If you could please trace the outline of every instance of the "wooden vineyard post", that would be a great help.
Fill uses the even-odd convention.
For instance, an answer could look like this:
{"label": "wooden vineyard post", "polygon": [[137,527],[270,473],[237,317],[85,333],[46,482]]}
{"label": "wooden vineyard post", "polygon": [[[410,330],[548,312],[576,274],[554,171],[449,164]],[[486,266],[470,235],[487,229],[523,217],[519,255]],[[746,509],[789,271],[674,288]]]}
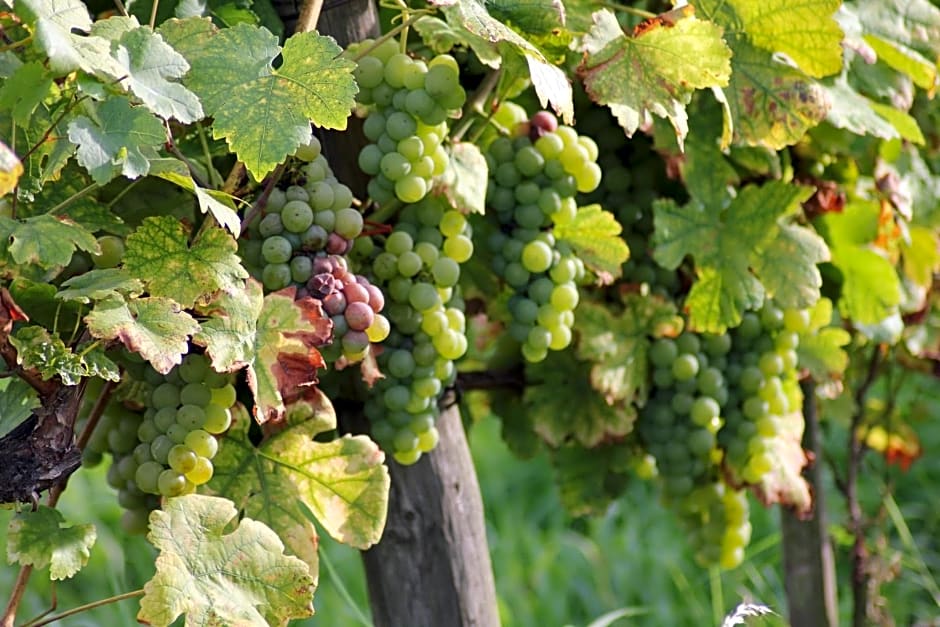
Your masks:
{"label": "wooden vineyard post", "polygon": [[[387,457],[392,479],[387,524],[381,543],[362,554],[375,627],[495,627],[499,625],[494,580],[487,541],[481,493],[458,410],[455,405],[443,411],[437,425],[441,437],[436,449],[412,466],[404,467]],[[316,23],[319,33],[333,36],[341,46],[379,34],[377,8],[372,0],[326,1]],[[365,198],[365,179],[356,164],[358,153],[364,142],[359,121],[351,118],[349,131],[321,133],[322,146],[338,179],[352,188],[357,197]],[[307,7],[291,0],[274,1],[289,34]],[[341,415],[342,427],[351,431],[364,421],[359,415]]]}
{"label": "wooden vineyard post", "polygon": [[839,624],[833,551],[826,527],[825,495],[822,483],[821,449],[819,439],[819,426],[815,396],[815,385],[811,382],[803,384],[805,427],[803,446],[815,456],[815,463],[806,470],[806,477],[813,489],[814,507],[812,517],[802,521],[790,510],[782,508],[781,521],[783,542],[785,581],[790,623],[804,627],[835,627]]}

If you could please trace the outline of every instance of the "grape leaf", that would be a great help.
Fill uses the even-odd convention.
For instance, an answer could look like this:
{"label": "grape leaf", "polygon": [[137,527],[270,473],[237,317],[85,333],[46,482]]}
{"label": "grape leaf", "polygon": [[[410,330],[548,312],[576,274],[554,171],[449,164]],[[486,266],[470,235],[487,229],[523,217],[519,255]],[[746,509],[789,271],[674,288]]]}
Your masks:
{"label": "grape leaf", "polygon": [[[19,182],[19,193],[22,198],[32,200],[35,193],[41,190],[47,182],[57,180],[61,172],[75,151],[75,145],[67,139],[67,125],[77,116],[76,111],[67,109],[67,101],[59,100],[52,105],[47,105],[43,102],[36,108],[30,118],[28,126],[17,125],[9,115],[0,115],[0,135],[12,145],[25,147],[23,154],[27,154],[22,161],[22,177]],[[10,164],[15,168],[15,163]]]}
{"label": "grape leaf", "polygon": [[574,113],[572,88],[563,71],[546,60],[545,56],[534,44],[489,13],[485,4],[479,0],[449,0],[434,3],[439,5],[448,23],[455,32],[460,34],[481,60],[496,70],[507,56],[515,55],[524,58],[533,85],[542,107],[551,106],[566,123],[573,123]]}
{"label": "grape leaf", "polygon": [[[725,39],[732,51],[731,78],[721,97],[727,108],[733,126],[734,138],[744,143],[780,149],[799,140],[806,131],[824,119],[830,105],[826,91],[813,78],[835,73],[842,69],[842,30],[832,16],[840,4],[837,0],[811,0],[795,5],[785,0],[767,0],[757,3],[746,0],[697,0],[694,4],[703,16],[725,29]],[[793,65],[777,57],[781,54],[789,58]]]}
{"label": "grape leaf", "polygon": [[165,374],[182,361],[182,355],[188,352],[188,337],[198,330],[199,326],[189,313],[183,311],[178,303],[168,298],[154,297],[125,300],[121,298],[111,297],[96,303],[95,308],[84,318],[90,333],[96,338],[109,340],[118,338],[131,352],[137,352],[159,372]]}
{"label": "grape leaf", "polygon": [[832,105],[827,115],[827,121],[834,126],[848,130],[859,135],[870,135],[886,139],[896,138],[900,136],[898,129],[890,122],[875,111],[873,102],[855,90],[849,83],[845,75],[842,75],[831,84],[826,86]]}
{"label": "grape leaf", "polygon": [[138,620],[156,627],[168,627],[183,613],[186,617],[185,626],[230,625],[286,625],[291,618],[303,618],[313,614],[312,598],[315,584],[307,565],[299,559],[283,554],[284,546],[276,534],[265,524],[247,517],[238,520],[235,506],[227,499],[193,494],[164,500],[163,509],[151,512],[148,539],[160,551],[156,561],[156,574],[144,587]]}
{"label": "grape leaf", "polygon": [[457,45],[470,46],[470,40],[475,42],[473,49],[480,61],[489,67],[498,68],[503,61],[497,49],[484,40],[477,37],[459,27],[453,27],[447,22],[438,18],[429,16],[423,16],[415,22],[413,26],[427,46],[438,54],[448,53]]}
{"label": "grape leaf", "polygon": [[[758,482],[751,486],[755,494],[765,505],[778,504],[791,506],[799,517],[811,513],[813,500],[810,488],[802,474],[803,469],[809,461],[801,445],[805,422],[801,411],[794,411],[777,419],[779,426],[773,437],[765,440],[765,450],[772,464],[771,469],[762,474]],[[789,381],[789,384],[797,388],[797,393],[802,400],[796,381]]]}
{"label": "grape leaf", "polygon": [[[297,34],[289,38],[282,49],[275,36],[265,29],[242,24],[218,31],[205,19],[194,18],[185,20],[170,20],[160,27],[161,35],[190,62],[191,70],[183,81],[200,99],[207,114],[214,118],[213,135],[217,138],[225,138],[231,148],[245,164],[251,174],[260,179],[311,138],[310,121],[323,128],[345,129],[357,89],[352,73],[356,63],[338,56],[342,51],[333,39],[312,33]],[[277,56],[283,60],[276,71],[271,64]]]}
{"label": "grape leaf", "polygon": [[940,266],[940,250],[938,246],[937,235],[930,229],[922,226],[912,225],[909,229],[909,237],[901,242],[903,268],[906,275],[917,284],[927,288],[932,284],[933,276]]}
{"label": "grape leaf", "polygon": [[[822,285],[822,278],[816,264],[830,260],[830,252],[823,239],[810,229],[788,224],[780,224],[777,236],[767,243],[753,261],[753,270],[760,277],[769,296],[775,299],[778,305],[787,308],[803,308],[816,302]],[[780,272],[780,268],[787,268],[789,272]]]}
{"label": "grape leaf", "polygon": [[87,169],[96,183],[105,184],[119,174],[131,179],[146,175],[149,171],[149,157],[156,156],[156,149],[166,141],[166,131],[159,119],[142,107],[133,107],[125,97],[113,97],[97,106],[95,120],[83,115],[75,118],[68,125],[68,139],[78,146],[77,155],[79,163]]}
{"label": "grape leaf", "polygon": [[50,579],[55,580],[63,580],[72,577],[86,564],[90,556],[90,551],[96,540],[96,530],[93,524],[73,525],[66,522],[62,513],[55,509],[40,504],[37,510],[20,512],[9,522],[7,542],[7,555],[9,562],[41,568],[50,567]]}
{"label": "grape leaf", "polygon": [[184,57],[167,44],[160,35],[144,27],[137,27],[123,34],[114,55],[124,70],[122,84],[137,96],[152,111],[165,119],[174,118],[185,124],[192,123],[204,117],[203,108],[196,95],[176,81],[184,76],[190,68]]}
{"label": "grape leaf", "polygon": [[629,258],[630,252],[628,246],[620,236],[622,228],[613,214],[602,209],[600,205],[594,204],[580,208],[571,222],[555,225],[554,234],[558,240],[567,242],[588,268],[594,271],[604,282],[609,283],[622,273],[622,264]]}
{"label": "grape leaf", "polygon": [[630,404],[620,401],[611,404],[595,390],[592,381],[592,364],[575,358],[570,351],[551,351],[546,359],[539,363],[527,365],[526,377],[529,384],[524,393],[525,401],[532,419],[535,432],[550,446],[557,447],[572,439],[589,448],[614,440],[622,438],[632,431],[637,412]]}
{"label": "grape leaf", "polygon": [[[17,349],[17,363],[27,369],[34,369],[42,376],[43,380],[48,380],[54,376],[59,376],[63,384],[67,386],[77,385],[83,377],[91,376],[90,368],[81,355],[75,353],[57,336],[52,335],[49,331],[42,327],[33,324],[19,328],[8,340]],[[109,373],[117,374],[117,367],[112,363],[113,368],[107,369]],[[117,376],[112,380],[120,380]],[[110,374],[107,378],[112,378]]]}
{"label": "grape leaf", "polygon": [[110,297],[138,296],[144,292],[144,282],[130,276],[126,270],[118,268],[108,268],[106,269],[95,269],[73,277],[63,282],[62,286],[66,288],[56,293],[56,298],[66,301],[76,301],[87,304],[92,301],[103,300]]}
{"label": "grape leaf", "polygon": [[35,389],[19,377],[0,378],[0,438],[2,438],[31,416],[29,415],[42,404]]}
{"label": "grape leaf", "polygon": [[732,53],[722,39],[722,28],[691,16],[678,20],[669,28],[654,28],[633,37],[624,34],[615,15],[609,9],[594,13],[594,25],[584,40],[583,48],[586,55],[579,69],[588,93],[596,103],[608,105],[620,124],[630,136],[653,114],[668,119],[675,131],[681,147],[688,130],[686,107],[695,89],[727,86],[731,69],[729,61]]}
{"label": "grape leaf", "polygon": [[450,145],[449,160],[450,176],[441,177],[438,188],[450,202],[452,206],[466,213],[485,214],[485,198],[489,173],[487,164],[478,147],[471,143],[463,142]]}
{"label": "grape leaf", "polygon": [[830,326],[833,310],[832,302],[827,298],[821,298],[810,310],[810,324],[808,329],[800,334],[800,339],[797,351],[800,367],[805,368],[816,381],[824,381],[834,378],[840,378],[848,365],[849,360],[848,355],[842,347],[848,345],[852,338],[845,329]]}
{"label": "grape leaf", "polygon": [[926,0],[861,0],[854,8],[854,12],[858,17],[865,33],[864,40],[875,52],[881,60],[895,69],[908,75],[920,87],[932,95],[938,86],[938,72],[937,65],[940,60],[940,10]]}
{"label": "grape leaf", "polygon": [[33,61],[22,65],[0,86],[0,110],[7,110],[11,112],[13,120],[20,126],[28,126],[33,113],[43,100],[53,91],[53,80],[41,63]]}
{"label": "grape leaf", "polygon": [[16,154],[2,141],[0,141],[0,196],[6,195],[15,189],[23,172],[23,166]]}
{"label": "grape leaf", "polygon": [[[698,279],[686,299],[691,326],[697,330],[723,334],[727,327],[739,325],[744,309],[758,309],[764,301],[765,288],[752,271],[759,267],[763,272],[761,277],[777,290],[788,281],[813,279],[815,270],[811,259],[788,259],[785,266],[770,266],[760,260],[767,247],[777,255],[783,249],[796,248],[790,229],[781,243],[774,240],[783,237],[777,221],[811,195],[813,189],[772,181],[759,187],[751,185],[743,188],[727,207],[704,207],[696,198],[681,208],[672,200],[654,202],[654,260],[667,269],[676,269],[688,254],[694,258]],[[797,289],[787,289],[787,296],[806,294],[811,302],[803,303],[810,306],[818,296],[818,288],[803,284]],[[816,240],[805,234],[799,240],[799,248],[819,253]]]}
{"label": "grape leaf", "polygon": [[124,266],[132,277],[142,280],[151,295],[171,297],[185,307],[190,307],[200,298],[226,287],[240,287],[249,274],[241,265],[235,240],[223,229],[213,227],[201,230],[190,246],[188,242],[189,233],[182,223],[170,216],[159,216],[145,219],[141,226],[127,238],[124,259]]}
{"label": "grape leaf", "polygon": [[42,268],[50,268],[58,266],[67,266],[76,248],[89,252],[100,253],[100,248],[95,237],[85,229],[70,220],[45,214],[18,221],[0,216],[0,231],[9,231],[12,242],[8,249],[14,262],[18,264],[34,264]]}
{"label": "grape leaf", "polygon": [[336,417],[330,401],[317,388],[308,388],[307,393],[288,407],[286,427],[255,447],[247,437],[251,419],[245,411],[236,412],[232,428],[222,441],[221,449],[213,461],[216,471],[208,486],[211,491],[231,499],[244,514],[266,522],[285,540],[289,550],[316,569],[318,543],[316,530],[304,511],[306,507],[333,538],[360,549],[366,549],[379,541],[385,524],[389,486],[389,477],[381,449],[365,436],[346,436],[327,442],[315,441],[316,434],[336,429]]}
{"label": "grape leaf", "polygon": [[92,28],[92,21],[85,4],[79,0],[16,0],[17,12],[34,32],[34,45],[48,56],[50,68],[58,75],[64,75],[78,69],[106,80],[121,77],[122,68],[112,56],[110,42],[101,37],[84,35]]}
{"label": "grape leaf", "polygon": [[264,304],[264,298],[261,283],[250,278],[244,288],[231,288],[219,290],[211,301],[197,309],[198,313],[210,317],[202,323],[199,331],[193,338],[195,343],[206,348],[206,354],[210,357],[213,368],[219,372],[231,372],[249,364],[254,353],[258,319]]}
{"label": "grape leaf", "polygon": [[320,301],[309,297],[295,300],[296,289],[292,287],[267,295],[264,299],[262,308],[258,316],[253,346],[248,362],[247,380],[255,399],[254,417],[261,424],[284,416],[285,404],[304,393],[303,389],[317,383],[317,370],[325,367],[325,362],[316,347],[329,342],[332,336],[332,322],[324,312]]}
{"label": "grape leaf", "polygon": [[592,386],[611,404],[621,401],[643,407],[649,392],[649,369],[647,353],[652,337],[677,334],[681,330],[682,322],[675,308],[670,302],[653,295],[631,294],[625,298],[625,310],[621,313],[613,313],[609,307],[591,302],[582,303],[577,310],[576,325],[579,338],[576,353],[579,359],[591,362],[590,378]]}

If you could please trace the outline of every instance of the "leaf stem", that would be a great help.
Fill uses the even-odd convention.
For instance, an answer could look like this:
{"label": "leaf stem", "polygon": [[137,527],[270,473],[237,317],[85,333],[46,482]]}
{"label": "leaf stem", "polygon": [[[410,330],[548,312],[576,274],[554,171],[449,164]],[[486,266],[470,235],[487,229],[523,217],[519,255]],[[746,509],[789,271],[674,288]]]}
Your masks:
{"label": "leaf stem", "polygon": [[28,581],[33,569],[32,565],[25,565],[20,568],[1,622],[0,627],[13,627],[18,606],[25,592]]}
{"label": "leaf stem", "polygon": [[149,27],[154,30],[158,9],[160,3],[159,0],[153,0],[153,1],[149,23]]}
{"label": "leaf stem", "polygon": [[41,620],[29,622],[21,627],[40,627],[73,615],[109,604],[132,598],[143,596],[146,592],[142,589],[138,589],[133,591],[117,595],[89,603],[79,606],[58,614]]}
{"label": "leaf stem", "polygon": [[55,128],[72,109],[88,97],[89,96],[83,96],[65,105],[62,111],[54,121],[50,125],[36,144],[33,145],[25,154],[20,157],[20,162],[25,162],[27,158],[41,146],[49,137]]}
{"label": "leaf stem", "polygon": [[196,126],[197,132],[206,162],[206,167],[212,184],[216,189],[224,183],[221,175],[215,167],[212,161],[211,153],[206,135],[205,130],[201,122],[196,122]]}
{"label": "leaf stem", "polygon": [[244,163],[241,161],[237,161],[228,175],[222,187],[222,191],[231,195],[237,190],[240,180],[244,176],[246,169]]}
{"label": "leaf stem", "polygon": [[641,9],[620,4],[615,2],[607,1],[600,1],[599,5],[616,11],[620,11],[646,19],[656,18],[657,14],[652,12]]}
{"label": "leaf stem", "polygon": [[318,552],[320,561],[326,568],[328,575],[335,585],[339,595],[352,611],[358,621],[365,627],[374,627],[373,623],[368,619],[354,600],[346,587],[342,581],[325,551],[322,550]]}
{"label": "leaf stem", "polygon": [[351,60],[357,61],[366,56],[389,39],[393,38],[410,26],[423,16],[431,14],[433,11],[421,9],[413,12],[407,19],[397,26],[392,28],[386,33],[379,37],[369,46],[361,50],[351,57]]}
{"label": "leaf stem", "polygon": [[257,215],[266,205],[268,199],[275,186],[286,170],[286,163],[281,163],[270,176],[267,181],[261,195],[255,201],[245,215],[244,219],[242,220],[240,234],[244,234],[247,230],[248,226]]}
{"label": "leaf stem", "polygon": [[466,103],[463,110],[463,118],[454,131],[451,137],[451,142],[456,143],[460,141],[463,136],[471,127],[477,116],[488,117],[483,107],[498,83],[501,75],[501,69],[499,70],[493,70],[489,72]]}
{"label": "leaf stem", "polygon": [[30,44],[34,38],[30,35],[21,40],[10,43],[0,47],[0,53],[5,52],[23,47]]}
{"label": "leaf stem", "polygon": [[81,190],[73,194],[69,197],[56,205],[45,213],[52,215],[94,190],[98,188],[98,184],[93,182]]}
{"label": "leaf stem", "polygon": [[129,14],[125,6],[121,0],[114,0],[114,3],[121,14],[126,17],[130,15]]}
{"label": "leaf stem", "polygon": [[129,183],[122,187],[121,192],[118,192],[112,200],[107,203],[106,207],[109,209],[113,208],[116,203],[120,201],[123,197],[137,185],[146,179],[142,177],[129,182]]}
{"label": "leaf stem", "polygon": [[179,150],[177,146],[168,122],[165,122],[167,141],[165,147],[168,152],[184,163],[187,167],[191,176],[198,186],[204,188],[209,188],[210,184],[205,181],[188,158]]}
{"label": "leaf stem", "polygon": [[382,206],[369,216],[369,220],[375,223],[384,224],[387,220],[393,216],[403,207],[403,203],[396,198]]}

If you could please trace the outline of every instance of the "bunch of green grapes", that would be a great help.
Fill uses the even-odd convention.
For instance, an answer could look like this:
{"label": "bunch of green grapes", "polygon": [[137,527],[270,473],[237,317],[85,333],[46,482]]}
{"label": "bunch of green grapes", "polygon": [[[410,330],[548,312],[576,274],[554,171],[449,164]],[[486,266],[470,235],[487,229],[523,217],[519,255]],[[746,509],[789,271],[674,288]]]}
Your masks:
{"label": "bunch of green grapes", "polygon": [[724,481],[716,480],[697,487],[679,506],[679,518],[688,533],[688,540],[695,552],[695,558],[703,566],[718,565],[726,569],[735,568],[743,562],[745,548],[750,540],[752,528],[749,519],[749,505],[746,494],[743,490],[731,488]]}
{"label": "bunch of green grapes", "polygon": [[352,55],[363,49],[369,51],[358,60],[355,75],[360,89],[356,100],[369,111],[362,127],[369,142],[361,151],[357,160],[361,170],[372,178],[368,185],[369,196],[380,205],[396,197],[404,203],[418,202],[429,192],[432,178],[443,173],[448,165],[448,156],[442,145],[447,133],[447,119],[458,112],[464,104],[466,93],[460,84],[458,63],[449,55],[438,55],[426,63],[401,52],[400,44],[393,38],[376,45],[369,39],[349,48]]}
{"label": "bunch of green grapes", "polygon": [[194,492],[198,486],[210,481],[213,473],[212,459],[218,450],[217,436],[228,429],[232,421],[231,409],[236,401],[236,392],[232,382],[232,375],[220,374],[211,369],[207,358],[201,354],[189,353],[181,364],[164,376],[148,367],[144,369],[144,380],[149,392],[143,395],[145,410],[141,413],[131,411],[118,401],[110,403],[90,439],[84,454],[92,461],[103,452],[111,453],[112,463],[108,472],[108,481],[118,492],[119,502],[128,510],[125,514],[125,528],[142,532],[146,527],[147,513],[158,505],[160,496],[175,496]]}
{"label": "bunch of green grapes", "polygon": [[429,197],[421,202],[404,208],[394,229],[385,239],[382,249],[372,260],[372,274],[387,292],[390,302],[387,310],[391,331],[377,360],[385,377],[378,382],[366,401],[365,412],[371,423],[373,437],[402,464],[412,464],[436,445],[438,438],[435,422],[439,414],[439,401],[445,389],[454,383],[456,372],[454,362],[467,351],[466,323],[457,284],[460,277],[460,265],[471,257],[473,249],[469,224],[463,214],[445,206],[439,198]]}
{"label": "bunch of green grapes", "polygon": [[653,384],[650,399],[640,411],[637,428],[646,451],[654,457],[666,497],[670,500],[683,500],[696,488],[712,482],[721,459],[716,436],[722,425],[720,404],[727,400],[727,387],[720,369],[711,363],[721,360],[730,348],[730,341],[721,341],[727,336],[710,336],[703,342],[697,334],[686,332],[675,339],[661,338],[654,341],[649,351]]}
{"label": "bunch of green grapes", "polygon": [[741,325],[732,331],[732,350],[728,358],[729,402],[723,415],[727,424],[719,434],[719,442],[726,452],[725,465],[740,481],[757,484],[772,467],[772,440],[787,431],[786,422],[793,419],[793,412],[801,412],[802,395],[799,387],[796,350],[799,344],[799,334],[809,329],[810,319],[808,310],[781,309],[769,301],[759,313],[748,312],[744,315]]}
{"label": "bunch of green grapes", "polygon": [[574,195],[593,191],[600,182],[601,172],[596,163],[597,147],[589,137],[581,136],[570,126],[559,126],[555,116],[542,110],[526,121],[522,108],[506,103],[495,114],[497,121],[512,130],[511,136],[499,136],[488,145],[485,155],[489,166],[490,179],[487,191],[488,218],[498,222],[487,240],[492,256],[493,270],[515,291],[508,307],[513,319],[508,332],[522,344],[523,357],[530,362],[541,362],[550,350],[561,350],[570,344],[575,309],[580,299],[577,283],[586,275],[583,263],[566,243],[556,241],[552,227],[572,222],[578,210]]}

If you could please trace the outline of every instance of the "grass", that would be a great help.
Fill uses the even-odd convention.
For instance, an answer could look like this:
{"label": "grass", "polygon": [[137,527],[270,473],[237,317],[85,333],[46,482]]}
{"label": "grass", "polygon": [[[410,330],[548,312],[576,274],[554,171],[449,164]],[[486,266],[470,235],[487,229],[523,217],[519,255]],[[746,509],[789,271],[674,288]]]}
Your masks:
{"label": "grass", "polygon": [[[602,517],[572,520],[560,505],[548,461],[543,457],[522,461],[512,456],[499,437],[499,422],[488,417],[473,427],[470,437],[486,508],[486,524],[503,623],[508,627],[586,627],[641,625],[709,626],[743,600],[758,601],[785,614],[785,598],[780,568],[780,539],[776,512],[752,503],[753,537],[744,566],[716,577],[693,563],[682,532],[670,512],[662,508],[651,485],[637,481]],[[104,489],[103,469],[76,473],[60,504],[68,521],[96,523],[99,537],[89,565],[73,579],[58,584],[59,610],[140,587],[153,572],[153,551],[143,539],[123,537],[117,523],[121,512],[110,490]],[[899,578],[884,587],[891,611],[902,625],[940,612],[929,591],[937,586],[932,574],[939,571],[936,532],[940,506],[931,486],[937,486],[938,463],[926,458],[905,475],[897,473],[896,506],[885,524],[891,531],[891,551],[897,551],[905,568]],[[363,567],[358,553],[323,536],[322,546],[324,557],[316,600],[317,616],[295,624],[307,627],[361,625],[369,613]],[[75,616],[61,623],[64,627],[135,624],[137,602],[129,600]],[[21,622],[49,608],[49,584],[35,575],[20,612]],[[837,555],[842,583],[840,591],[844,621],[849,611],[846,551],[841,547]],[[0,590],[9,590],[17,573],[13,566],[0,566]],[[831,493],[832,520],[840,520],[840,495]],[[870,476],[865,488],[877,494],[879,481]],[[4,528],[11,512],[0,511],[0,528]],[[924,440],[925,449],[940,444],[940,432],[936,442]]]}

